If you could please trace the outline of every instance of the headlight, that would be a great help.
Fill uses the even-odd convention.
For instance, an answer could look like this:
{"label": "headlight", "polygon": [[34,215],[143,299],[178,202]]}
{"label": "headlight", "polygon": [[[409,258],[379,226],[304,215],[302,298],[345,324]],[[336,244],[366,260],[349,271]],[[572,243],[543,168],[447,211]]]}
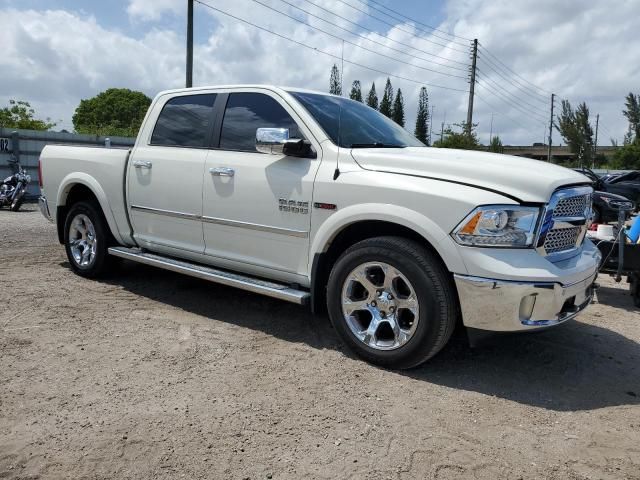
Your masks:
{"label": "headlight", "polygon": [[600,198],[611,208],[617,210],[621,209],[625,210],[629,210],[633,208],[633,203],[630,201],[625,201],[604,196]]}
{"label": "headlight", "polygon": [[504,205],[478,207],[465,218],[451,234],[460,245],[492,247],[530,247],[533,243],[540,209],[536,207],[528,207]]}

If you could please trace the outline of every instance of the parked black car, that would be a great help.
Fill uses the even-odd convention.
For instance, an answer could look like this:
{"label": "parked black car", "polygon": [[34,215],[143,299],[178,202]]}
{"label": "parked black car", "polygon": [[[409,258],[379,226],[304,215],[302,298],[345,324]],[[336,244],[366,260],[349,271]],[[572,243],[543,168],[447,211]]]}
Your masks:
{"label": "parked black car", "polygon": [[611,177],[610,179],[605,179],[601,178],[591,170],[587,168],[576,168],[575,171],[581,173],[589,178],[593,183],[595,190],[620,195],[634,202],[636,207],[640,204],[640,171],[634,171]]}
{"label": "parked black car", "polygon": [[593,197],[593,203],[594,215],[593,219],[594,223],[604,223],[613,222],[618,220],[619,210],[621,208],[627,211],[626,218],[630,216],[631,212],[635,210],[636,206],[632,201],[620,195],[599,191],[595,191]]}
{"label": "parked black car", "polygon": [[625,173],[607,180],[605,180],[606,186],[606,190],[604,191],[621,195],[633,201],[637,204],[640,202],[640,171],[634,171]]}

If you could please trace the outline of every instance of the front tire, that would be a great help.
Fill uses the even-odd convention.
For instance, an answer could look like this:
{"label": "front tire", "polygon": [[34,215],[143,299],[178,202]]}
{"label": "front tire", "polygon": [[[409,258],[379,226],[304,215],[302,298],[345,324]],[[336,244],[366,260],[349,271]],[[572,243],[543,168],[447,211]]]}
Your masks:
{"label": "front tire", "polygon": [[455,328],[457,309],[457,302],[451,277],[437,256],[414,241],[398,237],[378,237],[359,242],[347,250],[336,262],[329,277],[327,295],[327,304],[330,318],[334,327],[344,342],[357,354],[372,363],[385,367],[403,369],[415,367],[437,354],[449,340]]}
{"label": "front tire", "polygon": [[14,199],[11,205],[10,206],[10,210],[14,212],[18,212],[20,208],[24,201],[25,192],[21,190],[18,194]]}
{"label": "front tire", "polygon": [[107,252],[109,237],[108,227],[98,206],[90,202],[78,202],[69,209],[64,226],[64,243],[68,259],[72,269],[78,275],[89,278],[95,278],[103,274],[107,269]]}

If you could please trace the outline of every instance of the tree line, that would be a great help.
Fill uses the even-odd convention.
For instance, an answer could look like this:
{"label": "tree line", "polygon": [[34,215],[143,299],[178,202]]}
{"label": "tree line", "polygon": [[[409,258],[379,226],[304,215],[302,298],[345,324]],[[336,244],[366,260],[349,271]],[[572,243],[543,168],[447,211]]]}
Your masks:
{"label": "tree line", "polygon": [[[349,93],[349,98],[366,104],[394,121],[401,126],[405,128],[405,105],[403,96],[400,87],[395,94],[389,77],[387,78],[382,98],[380,101],[376,90],[375,81],[364,98],[360,80],[354,80]],[[479,141],[475,132],[476,124],[468,128],[465,122],[444,128],[440,139],[433,142],[433,147],[447,148],[470,149],[479,150],[484,149],[497,153],[503,153],[503,144],[498,136],[492,136],[488,147],[483,146]],[[421,87],[418,98],[418,105],[414,130],[414,136],[424,144],[430,146],[430,139],[429,130],[430,126],[429,97],[426,87]],[[338,67],[334,64],[331,70],[329,85],[329,93],[342,96],[342,84]]]}
{"label": "tree line", "polygon": [[630,92],[625,98],[624,108],[622,112],[628,122],[629,126],[621,147],[615,139],[611,139],[611,143],[616,148],[611,161],[606,165],[607,161],[603,154],[597,154],[597,146],[594,140],[594,130],[590,117],[590,110],[586,103],[582,102],[574,109],[568,100],[562,100],[561,112],[554,126],[561,135],[572,153],[576,154],[579,165],[602,167],[606,166],[616,169],[640,169],[640,95]]}
{"label": "tree line", "polygon": [[[387,78],[382,97],[380,101],[376,90],[375,82],[373,82],[365,100],[362,94],[361,82],[358,79],[353,81],[349,95],[350,99],[364,103],[391,119],[404,128],[406,123],[404,98],[400,87],[395,93],[391,83],[390,78]],[[429,145],[429,121],[430,117],[429,108],[429,99],[426,87],[422,87],[419,94],[418,103],[418,107],[414,131],[416,138],[426,145]],[[334,64],[331,70],[330,78],[329,93],[342,96],[342,84],[338,67]]]}

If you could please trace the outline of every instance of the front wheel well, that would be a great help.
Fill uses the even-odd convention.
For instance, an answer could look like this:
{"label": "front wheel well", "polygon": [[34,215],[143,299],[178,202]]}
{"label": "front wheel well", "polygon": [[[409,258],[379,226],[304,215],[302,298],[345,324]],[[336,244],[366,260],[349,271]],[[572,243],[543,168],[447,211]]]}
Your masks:
{"label": "front wheel well", "polygon": [[57,205],[56,218],[56,223],[59,243],[64,244],[64,227],[67,213],[72,206],[76,203],[82,201],[93,203],[97,206],[100,212],[104,215],[98,200],[96,196],[90,188],[83,184],[78,183],[66,188],[69,189],[63,205]]}
{"label": "front wheel well", "polygon": [[311,275],[311,308],[314,313],[320,313],[326,311],[326,287],[332,267],[343,252],[353,245],[363,240],[376,237],[389,236],[400,237],[415,241],[418,244],[434,253],[436,257],[448,272],[444,262],[438,253],[428,240],[413,230],[402,225],[386,221],[368,220],[350,224],[341,230],[333,239],[325,252],[318,253],[314,256]]}

